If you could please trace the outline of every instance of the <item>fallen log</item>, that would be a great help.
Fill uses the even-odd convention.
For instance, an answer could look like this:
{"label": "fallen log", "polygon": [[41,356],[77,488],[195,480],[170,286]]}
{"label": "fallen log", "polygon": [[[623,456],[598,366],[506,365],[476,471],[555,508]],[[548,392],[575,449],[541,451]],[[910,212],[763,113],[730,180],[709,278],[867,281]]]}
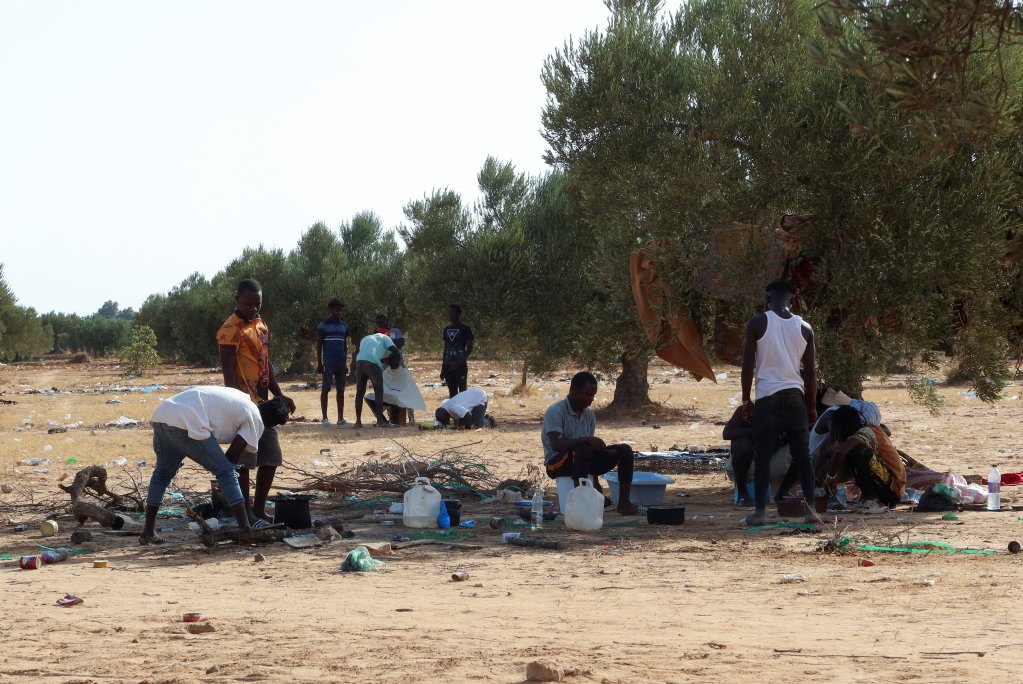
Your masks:
{"label": "fallen log", "polygon": [[108,490],[106,485],[107,473],[103,466],[93,465],[80,470],[70,485],[57,485],[60,489],[70,495],[72,505],[71,510],[81,527],[90,519],[96,520],[100,525],[116,530],[122,529],[126,519],[107,508],[82,500],[82,495],[87,492],[101,500],[105,497],[111,500],[108,506],[128,511],[139,511],[143,510],[141,501],[135,496],[117,494]]}
{"label": "fallen log", "polygon": [[243,531],[237,528],[228,528],[208,529],[201,532],[200,540],[203,545],[209,548],[214,548],[224,541],[233,541],[240,544],[266,544],[280,542],[292,532],[288,529],[283,527],[268,527]]}

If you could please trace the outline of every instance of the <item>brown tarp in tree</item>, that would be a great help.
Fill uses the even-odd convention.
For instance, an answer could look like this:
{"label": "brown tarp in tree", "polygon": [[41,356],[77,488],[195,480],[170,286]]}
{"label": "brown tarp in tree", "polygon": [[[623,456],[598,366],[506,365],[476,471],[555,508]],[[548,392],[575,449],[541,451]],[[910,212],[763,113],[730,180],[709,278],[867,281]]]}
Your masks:
{"label": "brown tarp in tree", "polygon": [[670,317],[666,293],[661,281],[654,268],[652,258],[646,252],[638,252],[630,255],[630,272],[632,288],[638,311],[648,337],[655,346],[655,351],[658,357],[693,374],[697,380],[710,377],[715,383],[714,373],[704,347],[702,335],[692,319],[673,311]]}

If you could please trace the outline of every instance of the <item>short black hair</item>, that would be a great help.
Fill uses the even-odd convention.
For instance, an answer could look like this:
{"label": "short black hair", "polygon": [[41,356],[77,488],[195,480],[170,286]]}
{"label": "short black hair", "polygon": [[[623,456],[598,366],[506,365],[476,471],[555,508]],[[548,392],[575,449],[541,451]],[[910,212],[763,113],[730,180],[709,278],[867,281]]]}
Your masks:
{"label": "short black hair", "polygon": [[329,300],[327,307],[329,309],[340,308],[344,308],[344,304],[338,297],[334,297]]}
{"label": "short black hair", "polygon": [[262,287],[257,280],[250,278],[251,279],[246,279],[239,282],[236,293],[239,295],[246,292],[253,292],[258,294],[262,294]]}
{"label": "short black hair", "polygon": [[831,419],[832,432],[839,441],[844,441],[848,439],[865,425],[860,414],[854,407],[845,405],[837,407]]}
{"label": "short black hair", "polygon": [[572,378],[570,384],[570,392],[583,387],[594,386],[598,385],[597,379],[595,377],[592,373],[586,371],[582,371],[575,374]]}
{"label": "short black hair", "polygon": [[272,427],[285,424],[289,416],[289,410],[282,397],[278,396],[270,400],[259,402],[257,406],[265,427]]}
{"label": "short black hair", "polygon": [[768,284],[765,289],[769,293],[777,291],[782,291],[794,295],[796,294],[795,288],[789,280],[776,280]]}
{"label": "short black hair", "polygon": [[462,308],[457,304],[449,304],[448,308],[454,310],[455,314],[459,317],[462,313]]}
{"label": "short black hair", "polygon": [[386,322],[387,318],[387,316],[386,315],[381,313],[382,314],[378,314],[375,316],[375,320],[383,318]]}

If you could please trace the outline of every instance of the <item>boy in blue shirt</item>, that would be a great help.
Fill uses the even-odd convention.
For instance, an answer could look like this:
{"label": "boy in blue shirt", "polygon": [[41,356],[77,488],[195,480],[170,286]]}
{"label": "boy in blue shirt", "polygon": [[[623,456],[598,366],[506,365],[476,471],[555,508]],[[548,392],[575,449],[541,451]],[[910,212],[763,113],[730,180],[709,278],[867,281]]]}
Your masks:
{"label": "boy in blue shirt", "polygon": [[328,304],[329,316],[317,325],[317,372],[322,374],[320,400],[322,416],[322,424],[327,425],[331,424],[327,415],[328,396],[333,384],[336,384],[336,401],[338,413],[337,425],[345,425],[344,414],[344,391],[345,387],[347,350],[346,340],[351,335],[346,321],[342,319],[345,307],[342,301],[335,297]]}

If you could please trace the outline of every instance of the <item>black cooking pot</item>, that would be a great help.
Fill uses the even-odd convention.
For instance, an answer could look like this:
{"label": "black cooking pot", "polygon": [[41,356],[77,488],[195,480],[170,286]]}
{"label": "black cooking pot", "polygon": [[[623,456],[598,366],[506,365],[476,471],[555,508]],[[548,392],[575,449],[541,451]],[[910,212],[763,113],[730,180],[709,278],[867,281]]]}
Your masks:
{"label": "black cooking pot", "polygon": [[647,520],[649,524],[666,525],[679,525],[684,523],[685,507],[647,507]]}

